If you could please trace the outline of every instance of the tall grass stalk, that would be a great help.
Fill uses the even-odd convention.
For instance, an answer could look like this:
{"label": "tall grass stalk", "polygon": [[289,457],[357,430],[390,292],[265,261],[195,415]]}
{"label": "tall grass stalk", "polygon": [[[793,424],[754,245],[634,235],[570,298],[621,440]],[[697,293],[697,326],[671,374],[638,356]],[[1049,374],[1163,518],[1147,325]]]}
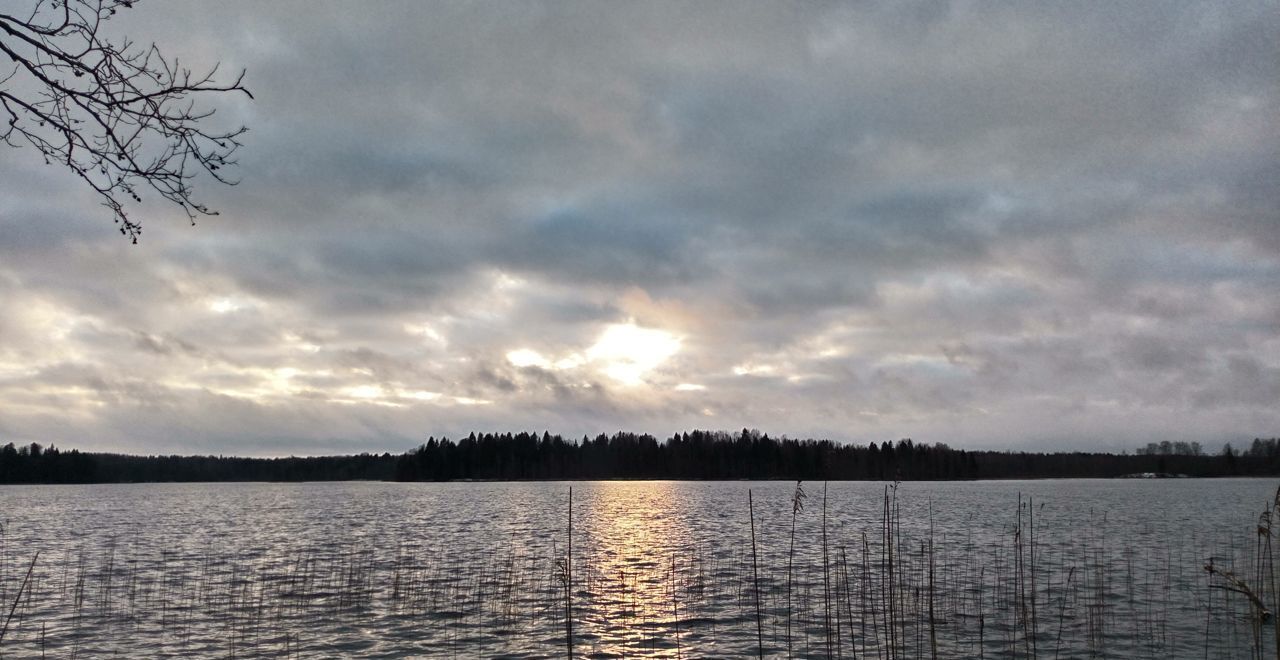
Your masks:
{"label": "tall grass stalk", "polygon": [[[1272,529],[1276,514],[1280,511],[1280,488],[1277,488],[1276,494],[1273,498],[1267,520],[1267,526],[1265,532],[1265,552],[1260,561],[1264,562],[1268,576],[1273,606],[1273,610],[1280,609],[1280,593],[1277,589],[1277,580],[1275,572],[1273,549],[1271,540],[1274,535]],[[1273,616],[1274,642],[1276,659],[1280,660],[1280,616]]]}
{"label": "tall grass stalk", "polygon": [[671,556],[671,592],[673,612],[673,618],[676,648],[676,654],[677,660],[681,659],[680,621],[679,616],[679,609],[677,596],[676,563],[676,557],[674,551]]}
{"label": "tall grass stalk", "polygon": [[[886,576],[882,581],[882,591],[883,599],[887,604],[887,616],[886,625],[888,637],[888,645],[886,657],[892,660],[897,659],[898,645],[898,616],[900,609],[898,605],[898,592],[895,573],[895,556],[896,548],[893,510],[896,502],[897,486],[896,482],[893,486],[886,486],[884,494],[882,525],[882,569]],[[891,501],[890,494],[891,490],[894,496]]]}
{"label": "tall grass stalk", "polygon": [[570,485],[568,496],[568,522],[567,551],[565,564],[566,622],[566,639],[567,653],[569,660],[574,658],[572,593],[573,589],[573,489]]}
{"label": "tall grass stalk", "polygon": [[758,555],[754,521],[755,523],[752,493],[749,488],[748,492],[749,500],[749,512],[752,548],[752,562],[755,604],[756,621],[757,625],[758,657],[764,658],[763,643],[762,614],[760,600],[760,591],[758,567]]}
{"label": "tall grass stalk", "polygon": [[11,621],[22,599],[23,593],[28,587],[40,553],[37,551],[33,557],[23,580],[19,587],[4,623],[0,628],[0,643],[2,643],[7,632]]}
{"label": "tall grass stalk", "polygon": [[832,657],[831,595],[831,588],[829,572],[828,542],[827,533],[827,482],[824,482],[823,491],[822,516],[822,547],[824,591],[824,628],[826,649],[828,658]]}
{"label": "tall grass stalk", "polygon": [[929,518],[928,557],[928,609],[929,635],[931,658],[937,660],[937,642],[935,608],[935,565],[934,542],[934,520],[932,506],[932,500],[929,504]]}
{"label": "tall grass stalk", "polygon": [[1036,546],[1034,516],[1034,499],[1029,496],[1028,501],[1028,516],[1030,551],[1029,553],[1030,563],[1031,617],[1031,628],[1030,632],[1032,653],[1033,658],[1038,657],[1037,635],[1038,631],[1037,601],[1036,570]]}
{"label": "tall grass stalk", "polygon": [[791,633],[792,613],[792,590],[793,566],[795,543],[795,532],[797,516],[803,509],[806,496],[801,483],[798,479],[792,497],[792,517],[790,533],[790,544],[788,554],[786,582],[786,605],[785,636],[788,659],[792,657],[792,637]]}
{"label": "tall grass stalk", "polygon": [[[846,550],[843,546],[840,549],[840,562],[841,572],[844,588],[844,600],[848,631],[850,643],[850,651],[854,660],[857,660],[857,652],[856,639],[854,630],[853,607],[852,592],[849,580],[848,561]],[[862,620],[864,628],[863,635],[865,638],[865,616],[858,617]]]}

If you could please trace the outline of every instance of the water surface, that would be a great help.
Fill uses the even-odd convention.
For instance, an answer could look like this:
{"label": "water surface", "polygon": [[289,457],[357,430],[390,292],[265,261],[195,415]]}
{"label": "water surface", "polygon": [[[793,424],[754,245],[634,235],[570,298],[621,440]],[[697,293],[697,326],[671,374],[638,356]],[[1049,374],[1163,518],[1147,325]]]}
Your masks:
{"label": "water surface", "polygon": [[[823,484],[806,482],[803,508],[793,516],[794,482],[256,483],[0,487],[0,601],[8,613],[37,551],[39,555],[0,648],[4,658],[129,656],[138,657],[563,657],[571,634],[575,654],[584,657],[731,657],[757,654],[805,657],[928,657],[935,647],[942,657],[1248,657],[1253,640],[1244,600],[1210,586],[1206,560],[1250,576],[1258,515],[1275,494],[1275,480],[1072,480],[906,483],[833,482],[827,486],[824,539]],[[570,486],[573,490],[572,562],[567,560]]]}

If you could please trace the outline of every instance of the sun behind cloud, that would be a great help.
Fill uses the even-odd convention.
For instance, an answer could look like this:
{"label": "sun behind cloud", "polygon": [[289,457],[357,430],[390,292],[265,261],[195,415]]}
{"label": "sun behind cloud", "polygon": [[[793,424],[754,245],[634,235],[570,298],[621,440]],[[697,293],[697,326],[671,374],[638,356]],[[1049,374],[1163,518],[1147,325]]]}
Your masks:
{"label": "sun behind cloud", "polygon": [[594,345],[589,348],[586,354],[589,361],[598,364],[601,371],[612,379],[627,385],[643,384],[645,375],[658,367],[680,350],[681,338],[667,331],[641,327],[632,323],[608,325]]}
{"label": "sun behind cloud", "polygon": [[505,355],[506,361],[518,368],[535,368],[560,371],[584,368],[592,369],[624,385],[633,386],[646,383],[645,376],[660,366],[681,349],[682,338],[666,330],[642,327],[631,321],[607,325],[593,344],[582,353],[574,352],[554,359],[541,352],[525,347],[508,351]]}

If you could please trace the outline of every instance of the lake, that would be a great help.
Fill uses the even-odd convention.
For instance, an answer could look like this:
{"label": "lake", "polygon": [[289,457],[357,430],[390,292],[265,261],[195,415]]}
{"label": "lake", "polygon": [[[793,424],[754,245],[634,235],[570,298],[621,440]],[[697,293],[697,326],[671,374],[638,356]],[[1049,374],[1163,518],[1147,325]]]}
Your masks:
{"label": "lake", "polygon": [[[1257,634],[1270,649],[1270,622],[1258,628],[1246,598],[1203,567],[1210,560],[1258,592],[1270,576],[1259,577],[1259,515],[1275,497],[1277,481],[1265,479],[1169,479],[880,483],[835,482],[825,485],[805,481],[802,510],[794,509],[794,482],[242,483],[0,487],[0,623],[13,611],[0,644],[1,657],[565,657],[571,644],[575,657],[731,657],[768,656],[875,658],[984,657],[1249,658]],[[572,487],[572,557],[567,558]]]}

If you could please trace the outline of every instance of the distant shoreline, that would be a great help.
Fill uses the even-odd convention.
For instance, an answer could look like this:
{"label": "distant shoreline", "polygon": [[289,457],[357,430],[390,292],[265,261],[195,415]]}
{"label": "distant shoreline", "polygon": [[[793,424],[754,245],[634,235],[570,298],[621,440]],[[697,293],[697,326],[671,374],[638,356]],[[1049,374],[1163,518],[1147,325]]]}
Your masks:
{"label": "distant shoreline", "polygon": [[364,481],[436,481],[440,482],[677,480],[682,481],[960,481],[1077,478],[1184,478],[1280,476],[1280,439],[1260,439],[1238,452],[1228,446],[1218,455],[1162,453],[1156,444],[1139,453],[968,451],[903,439],[895,444],[846,445],[824,440],[777,439],[746,429],[740,433],[692,431],[661,441],[649,435],[626,433],[571,440],[545,433],[472,434],[458,441],[430,438],[425,444],[402,454],[383,453],[309,457],[261,458],[192,455],[148,456],[87,452],[34,445],[16,447],[11,443],[0,447],[0,484]]}
{"label": "distant shoreline", "polygon": [[[507,484],[530,483],[637,483],[660,482],[687,483],[793,483],[798,480],[784,479],[682,479],[610,478],[604,479],[576,478],[572,479],[461,479],[445,481],[400,481],[392,479],[328,479],[306,480],[274,480],[232,479],[212,481],[100,481],[78,482],[10,482],[0,483],[0,488],[31,486],[123,486],[154,485],[273,484],[290,485],[345,483],[390,484]],[[1109,481],[1193,481],[1239,479],[1271,479],[1280,475],[1224,475],[1222,476],[1158,478],[1108,477],[1033,477],[936,480],[903,480],[898,482],[860,479],[827,479],[814,481],[833,484],[846,483],[978,483],[1060,481],[1082,481],[1086,480]]]}

